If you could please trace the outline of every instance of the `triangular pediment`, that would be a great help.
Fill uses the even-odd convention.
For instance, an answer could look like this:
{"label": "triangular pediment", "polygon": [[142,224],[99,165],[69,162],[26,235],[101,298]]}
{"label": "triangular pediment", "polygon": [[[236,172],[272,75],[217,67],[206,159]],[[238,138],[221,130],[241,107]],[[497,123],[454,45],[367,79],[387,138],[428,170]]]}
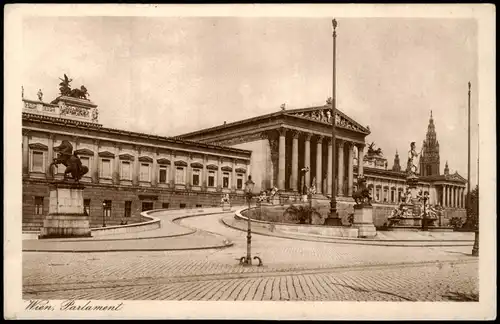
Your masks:
{"label": "triangular pediment", "polygon": [[206,169],[213,170],[218,170],[218,166],[211,164],[210,164],[206,166]]}
{"label": "triangular pediment", "polygon": [[30,149],[37,150],[48,150],[48,146],[40,143],[32,143],[28,145]]}
{"label": "triangular pediment", "polygon": [[153,159],[151,157],[147,156],[142,156],[138,158],[138,161],[143,162],[148,162],[152,163],[153,161]]}
{"label": "triangular pediment", "polygon": [[[332,120],[331,115],[332,110],[330,106],[322,106],[320,107],[316,107],[297,109],[286,111],[286,115],[307,119],[331,125]],[[366,134],[370,134],[369,128],[363,126],[358,123],[353,119],[348,116],[342,112],[336,109],[336,114],[335,123],[336,127],[343,128]]]}
{"label": "triangular pediment", "polygon": [[133,155],[126,153],[119,155],[120,160],[123,160],[134,161],[135,157]]}
{"label": "triangular pediment", "polygon": [[456,173],[447,176],[447,180],[451,180],[463,182],[465,183],[466,181],[467,180],[463,178],[463,177],[458,174],[458,172],[454,172]]}
{"label": "triangular pediment", "polygon": [[78,155],[84,155],[93,156],[94,154],[94,152],[86,148],[82,148],[84,149],[79,149],[74,152]]}
{"label": "triangular pediment", "polygon": [[202,164],[198,162],[192,162],[191,165],[191,167],[196,168],[203,168],[203,164]]}
{"label": "triangular pediment", "polygon": [[170,165],[170,160],[169,160],[165,158],[160,158],[162,159],[158,159],[157,162],[158,164],[165,165]]}
{"label": "triangular pediment", "polygon": [[115,156],[116,155],[108,151],[98,152],[99,157],[110,158],[114,158]]}

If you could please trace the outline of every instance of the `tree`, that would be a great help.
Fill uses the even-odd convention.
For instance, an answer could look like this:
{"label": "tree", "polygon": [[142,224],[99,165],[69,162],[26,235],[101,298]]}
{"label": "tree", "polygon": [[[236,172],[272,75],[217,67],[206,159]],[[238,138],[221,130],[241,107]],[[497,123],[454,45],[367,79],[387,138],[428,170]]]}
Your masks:
{"label": "tree", "polygon": [[[467,198],[466,202],[471,202],[466,205],[467,217],[465,224],[464,222],[463,228],[471,229],[475,229],[478,224],[479,210],[479,190],[477,184],[476,186],[471,192],[467,194]],[[469,201],[469,197],[470,195],[470,199]]]}

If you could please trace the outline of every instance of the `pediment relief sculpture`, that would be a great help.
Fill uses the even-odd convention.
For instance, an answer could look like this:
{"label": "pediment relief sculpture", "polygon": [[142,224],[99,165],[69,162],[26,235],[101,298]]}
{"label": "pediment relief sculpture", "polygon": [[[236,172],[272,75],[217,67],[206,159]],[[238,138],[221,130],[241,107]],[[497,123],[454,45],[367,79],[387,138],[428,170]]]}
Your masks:
{"label": "pediment relief sculpture", "polygon": [[[304,118],[315,120],[320,122],[327,123],[331,124],[332,120],[332,112],[331,108],[326,108],[324,109],[319,109],[311,111],[292,113],[291,115]],[[362,132],[366,132],[366,130],[358,125],[354,122],[348,118],[337,112],[335,116],[335,125],[337,126]]]}

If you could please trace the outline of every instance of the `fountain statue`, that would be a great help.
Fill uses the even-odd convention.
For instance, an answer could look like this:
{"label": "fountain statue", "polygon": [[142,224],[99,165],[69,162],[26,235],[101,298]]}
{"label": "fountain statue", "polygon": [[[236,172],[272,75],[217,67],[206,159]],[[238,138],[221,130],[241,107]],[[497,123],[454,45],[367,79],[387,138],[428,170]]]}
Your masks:
{"label": "fountain statue", "polygon": [[398,229],[421,229],[426,230],[430,226],[436,226],[435,221],[437,220],[436,213],[430,205],[430,198],[428,192],[422,192],[422,189],[417,189],[419,178],[417,175],[417,168],[414,159],[418,157],[421,153],[417,153],[415,146],[415,142],[411,142],[408,154],[406,188],[403,196],[397,207],[393,210],[388,218],[388,227],[394,230]]}

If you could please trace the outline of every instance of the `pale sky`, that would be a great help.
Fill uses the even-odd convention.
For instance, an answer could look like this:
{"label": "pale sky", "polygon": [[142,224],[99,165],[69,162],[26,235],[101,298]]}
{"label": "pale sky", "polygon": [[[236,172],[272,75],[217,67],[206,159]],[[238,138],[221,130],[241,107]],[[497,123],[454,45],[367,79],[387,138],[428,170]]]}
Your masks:
{"label": "pale sky", "polygon": [[[289,109],[322,105],[332,92],[332,31],[330,18],[249,18],[69,17],[65,18],[38,17],[23,20],[23,82],[26,98],[36,99],[37,89],[42,88],[46,102],[58,96],[59,78],[65,73],[73,80],[72,87],[87,86],[92,101],[100,107],[100,123],[107,127],[167,136],[172,136],[277,111],[284,102]],[[430,112],[432,109],[440,148],[442,174],[446,160],[452,173],[457,171],[467,179],[467,81],[472,83],[471,184],[476,185],[477,147],[477,25],[473,19],[453,19],[337,18],[337,108],[363,125],[369,125],[372,132],[366,139],[382,149],[391,167],[397,149],[404,167],[410,142],[415,141],[420,151],[426,133]]]}

